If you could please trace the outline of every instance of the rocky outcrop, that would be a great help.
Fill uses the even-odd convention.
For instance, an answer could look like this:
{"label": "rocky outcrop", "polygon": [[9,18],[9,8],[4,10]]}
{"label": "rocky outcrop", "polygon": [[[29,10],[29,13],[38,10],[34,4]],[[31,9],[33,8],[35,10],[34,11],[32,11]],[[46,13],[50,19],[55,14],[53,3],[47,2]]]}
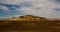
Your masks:
{"label": "rocky outcrop", "polygon": [[30,15],[25,15],[25,16],[13,17],[9,19],[6,20],[11,21],[45,21],[47,19],[43,17],[41,17]]}
{"label": "rocky outcrop", "polygon": [[56,19],[51,19],[43,17],[41,17],[30,15],[25,15],[25,16],[13,17],[9,19],[5,19],[4,21],[59,21]]}

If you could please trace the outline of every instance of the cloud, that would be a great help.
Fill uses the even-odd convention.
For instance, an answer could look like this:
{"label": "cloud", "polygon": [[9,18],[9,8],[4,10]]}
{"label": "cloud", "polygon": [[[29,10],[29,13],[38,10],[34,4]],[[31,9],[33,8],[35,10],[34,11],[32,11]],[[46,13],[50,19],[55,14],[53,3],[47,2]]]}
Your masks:
{"label": "cloud", "polygon": [[[50,17],[55,17],[56,16],[55,13],[56,15],[55,11],[51,10],[54,8],[58,7],[60,6],[55,4],[57,3],[52,3],[46,0],[38,0],[34,2],[31,3],[34,4],[30,7],[21,7],[21,10],[24,11],[24,14],[30,14],[39,16]],[[30,5],[31,5],[31,4],[30,3]],[[38,9],[37,10],[37,8],[38,8]]]}
{"label": "cloud", "polygon": [[3,19],[3,17],[6,18],[12,17],[17,14],[18,14],[22,15],[22,11],[17,10],[20,9],[20,6],[16,5],[12,5],[4,4],[0,4],[0,19]]}
{"label": "cloud", "polygon": [[18,4],[23,0],[0,0],[0,3],[11,4]]}
{"label": "cloud", "polygon": [[55,8],[52,10],[56,11],[60,11],[60,8]]}
{"label": "cloud", "polygon": [[51,1],[52,3],[59,4],[60,4],[60,0],[48,0]]}
{"label": "cloud", "polygon": [[60,4],[60,0],[55,0],[55,2]]}
{"label": "cloud", "polygon": [[8,11],[8,8],[5,6],[1,6],[0,4],[0,11],[3,10]]}
{"label": "cloud", "polygon": [[[58,5],[56,0],[0,0],[0,3],[3,3],[2,7],[4,4],[5,9],[9,10],[11,12],[9,13],[8,14],[12,13],[10,14],[13,14],[13,16],[26,15],[28,14],[31,15],[41,16],[54,18],[60,18],[60,13],[59,15],[60,12],[57,12],[54,10],[58,10],[59,11],[59,9],[54,9],[56,8],[60,8],[60,4],[59,3]],[[60,0],[58,0],[58,1],[59,1]],[[0,9],[1,9],[1,8],[0,7]],[[3,9],[2,8],[2,10],[3,10]],[[21,14],[20,15],[20,13],[21,13]]]}

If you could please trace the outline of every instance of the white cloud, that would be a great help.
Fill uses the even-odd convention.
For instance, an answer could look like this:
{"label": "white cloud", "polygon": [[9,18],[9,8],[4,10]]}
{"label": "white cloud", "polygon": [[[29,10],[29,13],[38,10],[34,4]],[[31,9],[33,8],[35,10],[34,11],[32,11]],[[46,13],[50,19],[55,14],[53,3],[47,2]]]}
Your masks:
{"label": "white cloud", "polygon": [[[52,9],[55,8],[60,8],[60,4],[56,4],[54,1],[56,0],[0,0],[1,3],[13,4],[20,5],[23,7],[19,7],[21,8],[16,10],[21,11],[25,11],[23,12],[24,16],[26,14],[32,15],[30,14],[35,15],[48,17],[51,17],[56,18],[54,17],[59,18],[60,16],[59,14],[60,12],[57,12]],[[29,3],[27,4],[32,5],[30,7],[24,6],[24,5],[28,5],[24,3]],[[21,4],[22,2],[24,4],[22,5]]]}
{"label": "white cloud", "polygon": [[0,9],[6,11],[8,11],[8,7],[4,6],[0,6]]}
{"label": "white cloud", "polygon": [[18,4],[23,0],[0,0],[0,3],[11,4]]}

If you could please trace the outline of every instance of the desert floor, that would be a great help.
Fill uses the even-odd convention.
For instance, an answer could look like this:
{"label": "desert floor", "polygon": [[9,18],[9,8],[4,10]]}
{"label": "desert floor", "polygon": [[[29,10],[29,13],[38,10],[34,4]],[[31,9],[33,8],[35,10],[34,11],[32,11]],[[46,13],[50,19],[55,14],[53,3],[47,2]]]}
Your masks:
{"label": "desert floor", "polygon": [[19,22],[15,21],[9,21],[11,22],[4,21],[0,21],[0,32],[60,32],[60,21],[17,21]]}

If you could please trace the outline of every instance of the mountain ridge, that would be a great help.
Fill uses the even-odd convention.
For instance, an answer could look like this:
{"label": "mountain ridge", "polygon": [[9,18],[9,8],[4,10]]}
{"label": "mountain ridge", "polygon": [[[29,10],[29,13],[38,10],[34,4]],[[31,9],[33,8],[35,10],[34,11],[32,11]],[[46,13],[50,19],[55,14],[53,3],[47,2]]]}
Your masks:
{"label": "mountain ridge", "polygon": [[4,19],[4,21],[60,21],[60,19],[53,19],[42,17],[30,15],[23,15],[25,16],[13,17],[8,19]]}

